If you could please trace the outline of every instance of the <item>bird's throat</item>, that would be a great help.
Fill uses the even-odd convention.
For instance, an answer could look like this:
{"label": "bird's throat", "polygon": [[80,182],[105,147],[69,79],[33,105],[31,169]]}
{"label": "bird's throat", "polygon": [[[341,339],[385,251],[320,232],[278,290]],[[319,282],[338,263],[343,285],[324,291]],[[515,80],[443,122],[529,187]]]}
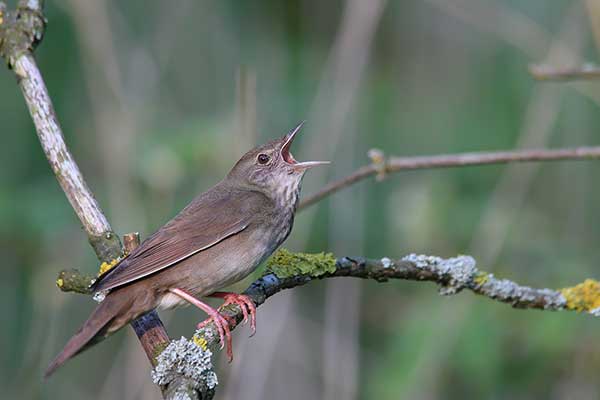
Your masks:
{"label": "bird's throat", "polygon": [[275,196],[275,200],[277,207],[293,214],[295,212],[298,202],[301,186],[301,180],[290,180],[281,185],[280,185],[276,191]]}

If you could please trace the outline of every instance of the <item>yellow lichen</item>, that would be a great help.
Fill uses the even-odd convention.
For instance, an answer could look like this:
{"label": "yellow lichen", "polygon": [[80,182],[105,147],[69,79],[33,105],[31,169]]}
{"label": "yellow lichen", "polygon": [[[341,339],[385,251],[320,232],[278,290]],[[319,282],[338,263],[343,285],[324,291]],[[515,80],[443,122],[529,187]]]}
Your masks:
{"label": "yellow lichen", "polygon": [[59,288],[63,286],[64,284],[64,280],[62,278],[58,278],[56,281],[56,283]]}
{"label": "yellow lichen", "polygon": [[486,273],[482,271],[478,273],[473,280],[477,285],[483,285],[489,281],[489,274]]}
{"label": "yellow lichen", "polygon": [[207,350],[208,344],[207,340],[203,337],[201,337],[197,335],[193,335],[192,339],[195,344],[205,351]]}
{"label": "yellow lichen", "polygon": [[98,276],[99,276],[105,273],[115,267],[122,260],[122,256],[114,259],[109,262],[104,262],[100,265],[99,270]]}
{"label": "yellow lichen", "polygon": [[566,308],[580,312],[583,311],[590,311],[600,307],[600,282],[592,279],[586,279],[584,282],[572,287],[564,288],[560,290],[561,294],[566,298]]}

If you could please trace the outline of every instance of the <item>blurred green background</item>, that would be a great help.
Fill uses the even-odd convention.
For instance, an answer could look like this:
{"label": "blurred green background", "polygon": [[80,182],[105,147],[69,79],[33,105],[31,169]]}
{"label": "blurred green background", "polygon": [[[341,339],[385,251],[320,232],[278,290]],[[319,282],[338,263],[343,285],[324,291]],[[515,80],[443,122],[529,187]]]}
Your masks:
{"label": "blurred green background", "polygon": [[[297,159],[330,159],[333,166],[309,173],[304,180],[304,195],[368,162],[367,151],[377,147],[389,155],[417,155],[527,147],[557,147],[600,144],[599,83],[536,83],[527,72],[530,62],[569,66],[597,60],[600,43],[600,9],[595,1],[554,2],[545,0],[305,1],[168,1],[62,0],[47,2],[48,30],[36,54],[70,147],[117,233],[140,231],[145,238],[196,195],[223,177],[240,155],[253,145],[282,135],[302,118],[309,121],[293,149]],[[258,334],[249,340],[247,327],[234,332],[235,361],[228,365],[220,353],[218,399],[506,399],[599,399],[600,350],[597,339],[600,323],[587,315],[517,310],[467,293],[440,298],[432,284],[399,281],[382,284],[338,278],[279,294],[258,311]],[[300,213],[286,248],[307,251],[329,250],[340,256],[399,257],[411,252],[450,256],[462,253],[474,255],[482,269],[540,288],[570,286],[587,277],[599,277],[600,193],[593,180],[598,162],[562,162],[411,172],[390,176],[384,182],[364,181]],[[150,380],[148,363],[129,328],[73,360],[45,383],[41,371],[93,309],[91,298],[60,293],[54,283],[59,269],[74,267],[90,272],[98,267],[82,229],[47,165],[21,94],[11,71],[0,71],[0,117],[3,143],[0,147],[0,231],[1,257],[0,397],[31,399],[157,399],[161,396]],[[189,336],[202,315],[195,309],[161,313],[172,337]]]}

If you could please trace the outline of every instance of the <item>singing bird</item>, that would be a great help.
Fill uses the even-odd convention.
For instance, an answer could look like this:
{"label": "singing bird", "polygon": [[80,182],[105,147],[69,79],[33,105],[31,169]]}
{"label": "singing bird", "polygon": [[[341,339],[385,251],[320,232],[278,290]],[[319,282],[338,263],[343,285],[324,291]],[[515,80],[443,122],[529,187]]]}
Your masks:
{"label": "singing bird", "polygon": [[328,163],[323,161],[297,162],[290,151],[290,146],[304,123],[300,123],[283,137],[248,151],[235,165],[223,180],[197,197],[177,215],[149,237],[115,267],[102,275],[92,284],[92,291],[102,294],[103,299],[77,333],[72,337],[46,370],[46,377],[75,355],[121,328],[134,319],[156,308],[167,309],[186,304],[193,304],[210,315],[200,326],[212,320],[218,328],[222,346],[226,343],[229,357],[232,357],[229,324],[217,311],[197,298],[208,296],[224,298],[224,304],[238,304],[251,321],[252,329],[255,330],[255,305],[246,295],[218,291],[244,278],[279,247],[291,231],[304,173],[311,167]]}

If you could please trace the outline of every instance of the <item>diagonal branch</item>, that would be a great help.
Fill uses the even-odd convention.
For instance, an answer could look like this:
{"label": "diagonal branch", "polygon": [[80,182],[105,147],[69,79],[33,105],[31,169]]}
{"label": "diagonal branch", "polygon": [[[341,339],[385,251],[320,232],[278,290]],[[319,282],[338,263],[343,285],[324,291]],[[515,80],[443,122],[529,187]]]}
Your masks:
{"label": "diagonal branch", "polygon": [[595,147],[582,147],[567,149],[537,149],[510,151],[461,153],[444,155],[408,157],[390,157],[386,159],[380,150],[371,150],[369,154],[373,162],[360,168],[344,177],[331,182],[315,193],[304,198],[299,206],[300,210],[318,202],[334,193],[371,176],[376,176],[381,180],[386,174],[410,170],[448,168],[521,162],[559,161],[564,160],[583,160],[600,159],[600,146]]}

